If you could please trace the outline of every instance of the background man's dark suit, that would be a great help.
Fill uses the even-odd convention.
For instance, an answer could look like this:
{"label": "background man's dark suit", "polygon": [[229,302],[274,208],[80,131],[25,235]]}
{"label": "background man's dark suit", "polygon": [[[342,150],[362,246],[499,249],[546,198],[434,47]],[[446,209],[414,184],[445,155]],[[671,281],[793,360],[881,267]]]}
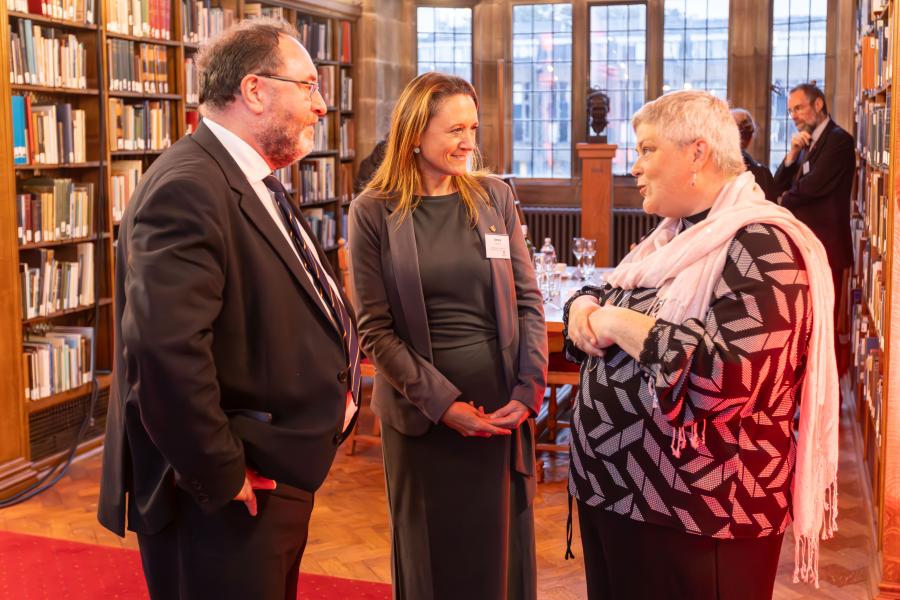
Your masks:
{"label": "background man's dark suit", "polygon": [[[781,164],[775,174],[775,181],[779,193],[783,192],[781,203],[814,232],[825,247],[832,271],[841,271],[852,264],[852,244],[850,228],[850,197],[855,167],[854,144],[853,137],[831,120],[811,150],[806,150],[789,166]],[[803,161],[809,162],[809,172],[803,175]]]}
{"label": "background man's dark suit", "polygon": [[[108,420],[99,510],[100,522],[122,535],[127,504],[128,528],[142,534],[158,534],[178,516],[192,515],[197,523],[209,515],[226,515],[238,536],[253,526],[244,504],[231,501],[243,485],[246,464],[279,484],[275,492],[258,491],[260,514],[284,500],[301,503],[290,510],[301,513],[303,543],[313,493],[321,484],[333,460],[343,422],[347,389],[347,360],[340,335],[321,307],[311,280],[234,160],[205,124],[193,136],[182,139],[159,158],[145,174],[121,222],[116,260],[116,364]],[[210,571],[211,578],[229,569],[246,569],[252,578],[252,565],[227,563],[230,557],[195,566]],[[196,544],[208,544],[211,553],[222,552],[229,540],[204,533],[196,535]],[[288,536],[275,525],[262,533],[275,546]],[[331,272],[322,250],[315,246],[323,265]],[[229,597],[250,597],[232,589]]]}
{"label": "background man's dark suit", "polygon": [[[853,253],[850,223],[851,192],[855,168],[854,140],[851,135],[829,119],[822,133],[811,149],[804,149],[790,166],[781,163],[774,176],[777,193],[783,192],[781,203],[814,232],[825,248],[831,269],[835,295],[834,306],[835,346],[839,373],[843,373],[849,364],[849,307],[845,272],[852,267]],[[808,172],[804,173],[803,163],[809,163]]]}

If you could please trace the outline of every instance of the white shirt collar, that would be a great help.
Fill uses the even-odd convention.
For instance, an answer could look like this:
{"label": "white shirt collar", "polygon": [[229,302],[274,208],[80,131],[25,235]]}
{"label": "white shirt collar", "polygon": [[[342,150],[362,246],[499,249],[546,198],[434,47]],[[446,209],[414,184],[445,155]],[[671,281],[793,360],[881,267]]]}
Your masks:
{"label": "white shirt collar", "polygon": [[251,185],[261,181],[272,172],[265,160],[255,149],[233,132],[209,118],[204,116],[203,121],[228,152],[235,161]]}
{"label": "white shirt collar", "polygon": [[815,128],[812,133],[811,137],[811,141],[810,148],[818,141],[831,119],[827,116],[826,119]]}

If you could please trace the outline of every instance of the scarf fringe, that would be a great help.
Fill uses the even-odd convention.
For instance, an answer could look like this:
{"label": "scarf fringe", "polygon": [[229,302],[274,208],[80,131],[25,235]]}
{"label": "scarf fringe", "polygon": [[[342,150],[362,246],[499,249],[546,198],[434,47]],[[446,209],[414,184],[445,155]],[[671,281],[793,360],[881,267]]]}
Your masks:
{"label": "scarf fringe", "polygon": [[837,523],[838,511],[838,492],[836,479],[826,487],[823,521],[822,539],[829,539],[833,537],[838,529]]}
{"label": "scarf fringe", "polygon": [[672,444],[671,445],[672,454],[677,458],[681,458],[681,450],[685,448],[687,444],[685,432],[685,426],[673,428]]}
{"label": "scarf fringe", "polygon": [[660,409],[655,383],[652,377],[647,381],[649,393],[652,399],[652,409]]}
{"label": "scarf fringe", "polygon": [[[696,449],[702,445],[706,445],[706,427],[707,423],[705,419],[687,426],[675,427],[673,429],[671,448],[672,454],[677,458],[681,458],[681,451],[686,447],[689,439],[692,448]],[[688,427],[692,430],[689,438],[686,431]],[[699,427],[702,422],[702,429]]]}
{"label": "scarf fringe", "polygon": [[834,536],[837,530],[838,500],[837,482],[833,479],[827,487],[825,491],[823,520],[820,536],[810,535],[801,535],[796,538],[795,545],[795,568],[793,576],[793,583],[813,583],[817,590],[819,586],[819,554],[820,540],[827,540]]}
{"label": "scarf fringe", "polygon": [[[692,425],[692,434],[690,442],[693,449],[697,449],[701,445],[706,445],[706,426],[707,422],[704,418],[703,420],[696,422]],[[698,434],[698,428],[701,422],[702,424],[702,430],[699,436]]]}
{"label": "scarf fringe", "polygon": [[819,546],[819,540],[814,536],[802,536],[797,538],[795,545],[795,568],[793,576],[793,582],[814,583],[815,588],[819,589],[818,572]]}

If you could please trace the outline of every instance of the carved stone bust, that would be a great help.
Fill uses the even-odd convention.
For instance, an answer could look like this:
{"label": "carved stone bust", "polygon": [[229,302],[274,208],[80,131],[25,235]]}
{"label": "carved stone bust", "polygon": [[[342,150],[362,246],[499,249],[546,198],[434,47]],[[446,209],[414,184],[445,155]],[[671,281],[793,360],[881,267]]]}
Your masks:
{"label": "carved stone bust", "polygon": [[587,110],[590,130],[594,133],[588,136],[588,141],[595,143],[606,143],[606,135],[601,135],[605,130],[608,124],[607,117],[610,108],[609,101],[609,97],[603,91],[590,88],[587,100]]}

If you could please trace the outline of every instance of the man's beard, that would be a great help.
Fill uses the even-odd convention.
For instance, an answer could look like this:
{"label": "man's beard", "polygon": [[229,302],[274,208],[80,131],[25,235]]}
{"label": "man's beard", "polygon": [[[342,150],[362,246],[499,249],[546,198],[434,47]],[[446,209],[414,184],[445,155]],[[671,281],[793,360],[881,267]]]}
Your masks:
{"label": "man's beard", "polygon": [[815,128],[815,124],[810,124],[804,122],[797,127],[799,132],[805,132],[811,135]]}
{"label": "man's beard", "polygon": [[811,135],[818,125],[826,119],[824,113],[816,113],[814,119],[812,123],[803,122],[797,126],[798,131],[807,133]]}
{"label": "man's beard", "polygon": [[312,142],[301,137],[305,129],[296,126],[287,118],[277,118],[283,116],[279,114],[274,116],[267,121],[262,131],[258,136],[258,142],[265,157],[276,168],[287,166],[309,153],[312,148]]}

